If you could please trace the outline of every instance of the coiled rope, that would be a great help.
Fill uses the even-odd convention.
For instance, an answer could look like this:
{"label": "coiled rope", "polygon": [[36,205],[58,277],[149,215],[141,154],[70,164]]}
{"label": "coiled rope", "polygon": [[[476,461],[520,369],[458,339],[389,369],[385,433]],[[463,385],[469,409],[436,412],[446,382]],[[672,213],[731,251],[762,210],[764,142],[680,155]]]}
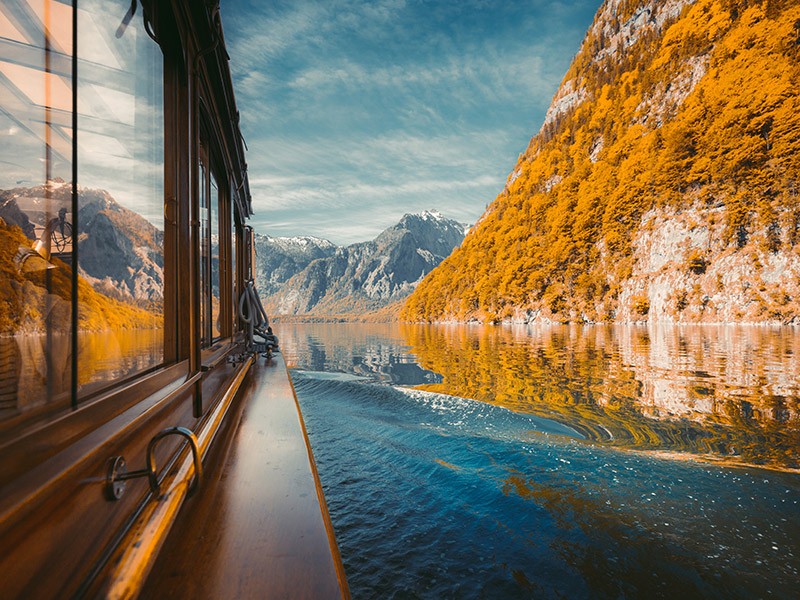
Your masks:
{"label": "coiled rope", "polygon": [[264,328],[269,327],[269,321],[260,299],[253,280],[251,279],[246,284],[239,298],[239,317],[247,326],[248,341],[247,339],[248,350],[252,349],[254,342],[254,335],[258,333],[261,337],[265,337]]}

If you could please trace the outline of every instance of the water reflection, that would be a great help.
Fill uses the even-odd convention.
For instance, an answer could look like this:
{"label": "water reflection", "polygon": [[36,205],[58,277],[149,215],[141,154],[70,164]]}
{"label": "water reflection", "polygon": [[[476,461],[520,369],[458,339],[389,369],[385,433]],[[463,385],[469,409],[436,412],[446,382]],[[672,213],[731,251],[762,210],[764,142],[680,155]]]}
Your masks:
{"label": "water reflection", "polygon": [[664,325],[652,327],[621,326],[491,327],[403,327],[403,332],[423,366],[443,375],[442,384],[427,386],[429,390],[469,397],[566,422],[594,440],[623,447],[709,454],[728,460],[797,468],[800,457],[800,412],[798,408],[800,336],[793,329],[734,326],[714,327],[703,326],[681,327]]}
{"label": "water reflection", "polygon": [[67,334],[49,334],[8,337],[0,337],[0,355],[3,359],[0,381],[3,393],[0,397],[0,419],[24,412],[49,402],[54,406],[63,407],[69,403],[70,380],[71,340]]}
{"label": "water reflection", "polygon": [[78,376],[79,385],[86,385],[85,389],[88,393],[90,383],[97,387],[104,387],[108,382],[121,381],[135,374],[152,368],[161,364],[163,360],[163,329],[134,329],[132,330],[110,331],[79,334],[79,345],[80,351],[78,359],[81,369]]}
{"label": "water reflection", "polygon": [[[3,360],[0,375],[0,420],[28,413],[38,407],[56,410],[69,405],[71,350],[69,335],[27,335],[0,337],[0,356]],[[105,386],[109,382],[121,381],[134,374],[161,364],[163,357],[163,330],[129,330],[80,333],[79,384],[85,384],[86,393]]]}
{"label": "water reflection", "polygon": [[649,453],[616,451],[551,429],[537,417],[477,401],[324,373],[293,371],[293,378],[353,596],[375,598],[673,598],[796,598],[800,527],[797,517],[800,482],[795,474],[765,472],[759,469],[732,469],[698,462],[663,460]]}
{"label": "water reflection", "polygon": [[631,449],[700,455],[711,460],[786,468],[800,468],[800,333],[790,328],[735,326],[557,326],[519,327],[406,325],[310,324],[280,326],[284,352],[301,368],[350,372],[397,384],[416,385],[430,391],[471,398],[559,421],[574,428],[594,442]]}
{"label": "water reflection", "polygon": [[405,339],[396,325],[364,323],[327,323],[305,324],[282,323],[276,327],[284,354],[290,367],[299,367],[309,370],[350,373],[388,383],[403,385],[415,385],[441,382],[441,377],[432,371],[421,368],[413,356],[409,355]]}

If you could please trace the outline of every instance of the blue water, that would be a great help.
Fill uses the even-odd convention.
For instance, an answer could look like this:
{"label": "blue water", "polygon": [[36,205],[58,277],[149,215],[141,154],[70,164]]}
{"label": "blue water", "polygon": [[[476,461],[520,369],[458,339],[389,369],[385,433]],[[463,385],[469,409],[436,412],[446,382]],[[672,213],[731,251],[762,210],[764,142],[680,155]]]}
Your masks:
{"label": "blue water", "polygon": [[565,425],[470,400],[377,383],[358,377],[294,370],[292,375],[314,452],[353,598],[644,598],[663,597],[748,598],[760,597],[797,598],[800,563],[800,478],[792,474],[718,467],[595,446]]}
{"label": "blue water", "polygon": [[[687,362],[691,348],[703,347],[690,335],[685,345],[639,346],[628,341],[628,331],[533,331],[512,335],[498,328],[402,329],[391,326],[312,324],[281,327],[279,334],[305,420],[353,598],[799,598],[800,583],[800,475],[764,469],[712,465],[697,452],[711,428],[726,429],[747,445],[754,457],[792,456],[798,433],[795,422],[774,420],[762,409],[762,422],[743,421],[736,403],[720,392],[712,412],[697,412],[700,400],[682,390],[695,383],[673,364]],[[781,383],[782,402],[794,412],[796,371],[784,350],[800,343],[794,336],[772,347],[752,332],[702,331],[711,345],[739,339],[722,353],[727,366],[755,357],[749,368],[710,369],[713,385],[724,392],[734,390],[754,406],[763,406],[763,382],[743,381],[745,373],[764,371]],[[456,386],[477,392],[485,402],[417,390],[416,385]],[[597,429],[623,431],[622,424],[641,440],[633,450],[613,446],[617,440],[595,435]],[[521,389],[542,399],[512,398],[500,378],[510,376],[525,384]],[[600,400],[551,393],[560,385],[575,391],[586,387],[585,377],[594,377],[590,392]],[[486,345],[498,367],[488,378],[485,364],[475,359]],[[536,410],[573,402],[554,422]],[[491,402],[494,387],[501,388],[517,413]],[[527,359],[536,361],[542,350],[554,362],[525,368]],[[597,347],[609,358],[607,367],[597,361]],[[557,349],[575,349],[560,361]]]}

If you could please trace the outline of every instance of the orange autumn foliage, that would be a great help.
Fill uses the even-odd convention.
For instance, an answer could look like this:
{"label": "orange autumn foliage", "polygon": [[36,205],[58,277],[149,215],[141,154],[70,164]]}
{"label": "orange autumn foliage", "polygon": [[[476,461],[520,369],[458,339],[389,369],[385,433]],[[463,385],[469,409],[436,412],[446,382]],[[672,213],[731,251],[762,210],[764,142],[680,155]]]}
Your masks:
{"label": "orange autumn foliage", "polygon": [[[718,243],[733,252],[745,251],[797,253],[800,240],[800,95],[800,4],[794,0],[697,0],[686,5],[678,16],[665,19],[660,28],[644,28],[634,44],[613,45],[607,33],[621,30],[647,2],[616,2],[616,14],[602,8],[563,82],[582,92],[569,108],[547,122],[520,157],[512,177],[459,248],[420,284],[406,303],[400,318],[410,321],[476,320],[490,323],[532,314],[556,321],[612,321],[619,307],[621,287],[634,269],[632,240],[648,211],[662,207],[673,209],[698,203],[718,213],[724,225]],[[777,317],[786,319],[797,307],[789,302]],[[660,3],[650,3],[655,19]]]}
{"label": "orange autumn foliage", "polygon": [[[18,269],[14,259],[19,247],[30,247],[30,241],[18,227],[7,224],[0,219],[0,274],[6,284],[0,288],[0,335],[10,335],[21,333],[42,333],[47,327],[67,333],[71,326],[72,273],[69,266],[56,258],[51,259],[52,269],[22,272]],[[108,297],[94,290],[82,277],[78,277],[78,328],[82,331],[124,330],[142,328],[151,328],[160,321],[146,310]]]}

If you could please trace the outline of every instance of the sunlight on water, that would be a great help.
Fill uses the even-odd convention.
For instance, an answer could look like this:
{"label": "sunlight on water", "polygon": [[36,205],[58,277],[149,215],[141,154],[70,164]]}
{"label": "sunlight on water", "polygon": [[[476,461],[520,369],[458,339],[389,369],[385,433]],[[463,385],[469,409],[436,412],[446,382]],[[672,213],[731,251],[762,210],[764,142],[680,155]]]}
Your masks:
{"label": "sunlight on water", "polygon": [[[800,569],[800,479],[797,474],[712,464],[707,461],[663,459],[718,451],[726,459],[733,443],[739,445],[739,461],[797,464],[796,335],[762,329],[649,331],[644,328],[556,328],[529,331],[490,327],[435,327],[360,325],[280,325],[282,349],[289,362],[353,595],[357,598],[676,597],[733,598],[794,598]],[[698,380],[712,392],[694,396]]]}

